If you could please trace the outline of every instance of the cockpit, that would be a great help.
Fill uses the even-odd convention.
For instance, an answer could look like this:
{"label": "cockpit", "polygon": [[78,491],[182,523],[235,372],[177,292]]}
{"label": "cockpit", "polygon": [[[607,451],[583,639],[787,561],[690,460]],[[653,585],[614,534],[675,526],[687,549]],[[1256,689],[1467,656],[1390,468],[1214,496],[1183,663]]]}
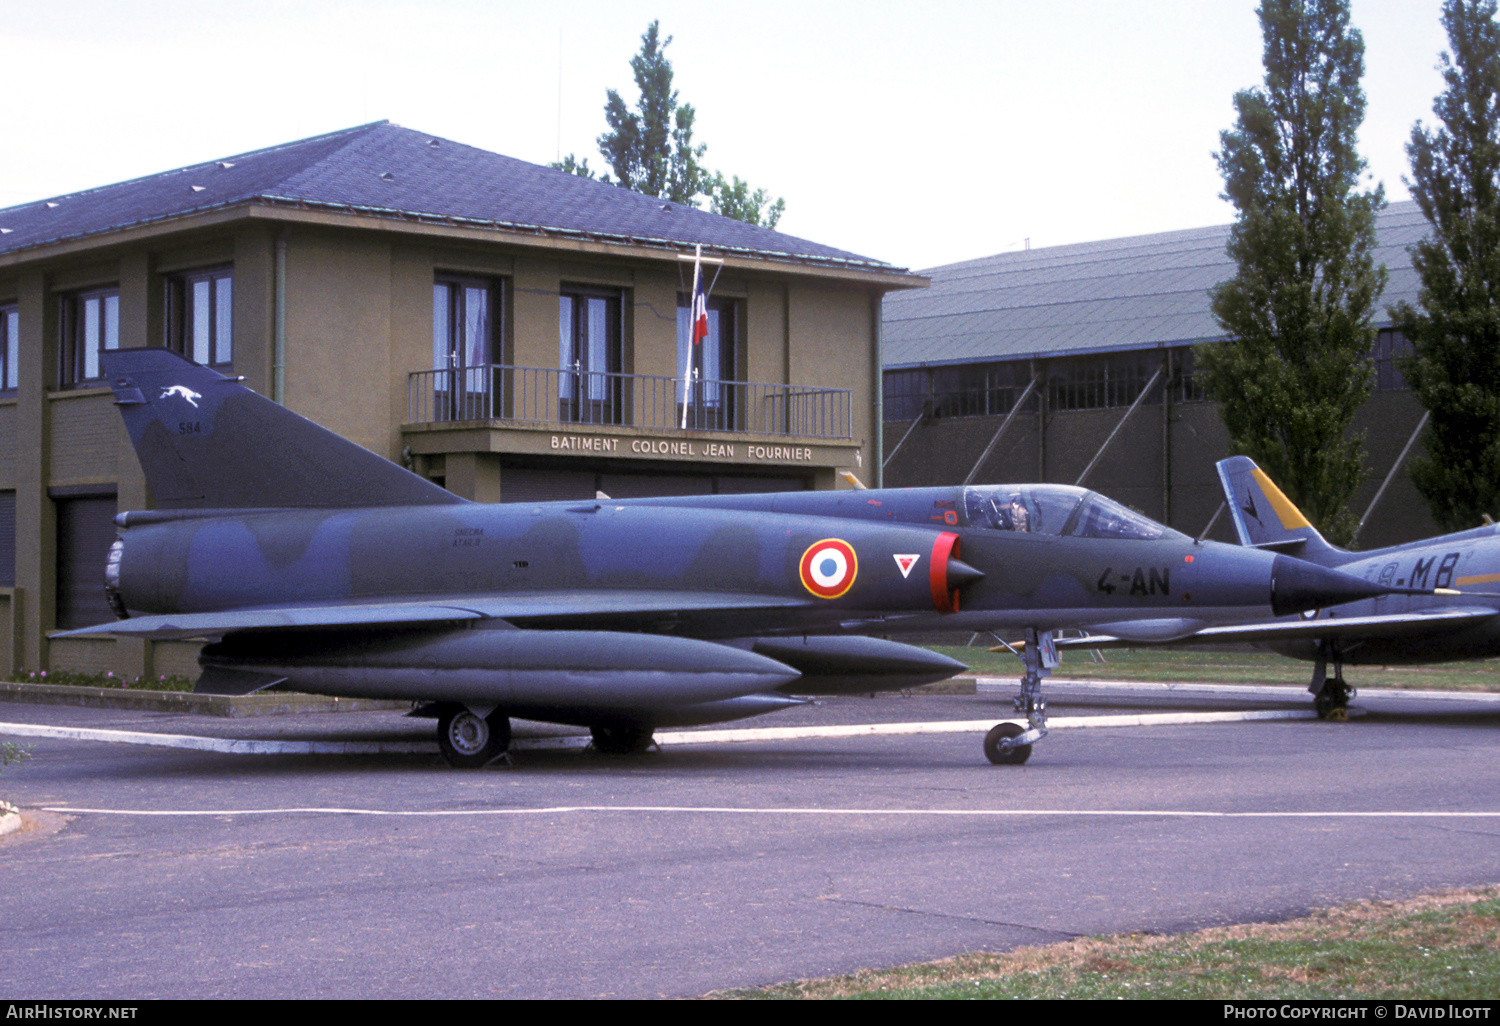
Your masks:
{"label": "cockpit", "polygon": [[978,528],[1059,536],[1148,540],[1181,536],[1177,532],[1093,491],[1065,485],[995,485],[964,488],[964,505],[968,526]]}

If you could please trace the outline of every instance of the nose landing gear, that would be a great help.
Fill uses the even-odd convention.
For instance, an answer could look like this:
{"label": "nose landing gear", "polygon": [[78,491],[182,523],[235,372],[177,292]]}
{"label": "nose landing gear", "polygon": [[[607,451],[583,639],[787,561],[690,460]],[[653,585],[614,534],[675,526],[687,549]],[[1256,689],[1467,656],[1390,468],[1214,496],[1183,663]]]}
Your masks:
{"label": "nose landing gear", "polygon": [[1027,628],[1020,652],[1006,645],[1022,659],[1026,671],[1020,680],[1020,690],[1013,701],[1016,712],[1026,717],[1027,727],[1009,722],[999,724],[988,732],[984,741],[984,749],[987,759],[994,765],[1021,765],[1029,759],[1033,744],[1048,734],[1046,723],[1046,701],[1042,694],[1042,682],[1060,662],[1052,632]]}

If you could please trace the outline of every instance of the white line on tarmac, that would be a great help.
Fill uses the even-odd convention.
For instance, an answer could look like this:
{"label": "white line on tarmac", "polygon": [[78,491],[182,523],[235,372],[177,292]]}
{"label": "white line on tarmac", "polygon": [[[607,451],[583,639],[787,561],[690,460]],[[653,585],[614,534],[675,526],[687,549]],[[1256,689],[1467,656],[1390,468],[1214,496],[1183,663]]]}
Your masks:
{"label": "white line on tarmac", "polygon": [[[729,743],[753,741],[932,733],[984,733],[1000,722],[1025,723],[1018,719],[986,719],[965,721],[949,721],[776,728],[749,728],[658,733],[657,738],[662,743]],[[1316,718],[1315,711],[1307,710],[1259,710],[1245,711],[1103,715],[1088,717],[1050,717],[1047,722],[1049,730],[1116,727],[1136,727],[1258,720]]]}
{"label": "white line on tarmac", "polygon": [[[0,722],[0,735],[142,745],[244,755],[320,755],[423,754],[437,751],[436,741],[305,741],[237,739]],[[949,733],[985,733],[1002,719],[951,721],[658,732],[655,739],[659,745],[715,744],[893,735]],[[1315,718],[1312,710],[1259,710],[1255,711],[1133,714],[1086,717],[1049,718],[1048,727],[1052,730],[1119,727],[1138,727],[1259,720]],[[511,744],[513,751],[583,747],[590,742],[586,736],[531,739],[518,739]]]}
{"label": "white line on tarmac", "polygon": [[237,754],[263,755],[268,754],[399,754],[437,750],[435,742],[286,741],[220,738],[90,728],[58,727],[28,724],[0,723],[0,734],[70,740],[142,745]]}
{"label": "white line on tarmac", "polygon": [[609,813],[642,813],[776,816],[925,817],[1109,817],[1199,819],[1500,819],[1500,811],[1346,811],[1251,811],[1096,809],[940,809],[870,808],[793,808],[600,805],[571,805],[534,808],[510,808],[443,810],[391,810],[327,807],[166,810],[121,809],[63,806],[44,806],[42,811],[73,815],[84,814],[138,816],[204,817],[234,815],[335,815],[432,818],[439,817],[514,816]]}
{"label": "white line on tarmac", "polygon": [[[1295,685],[1275,686],[1271,685],[1211,684],[1188,682],[1156,682],[1101,680],[1082,678],[1050,678],[1046,684],[1048,691],[1085,690],[1124,691],[1154,695],[1167,694],[1177,697],[1189,695],[1218,698],[1250,698],[1296,702],[1311,702],[1311,696],[1305,687]],[[1358,700],[1408,700],[1470,702],[1485,704],[1500,704],[1500,693],[1447,690],[1421,690],[1384,687],[1358,688]],[[976,689],[982,693],[1016,691],[1015,678],[977,677]]]}

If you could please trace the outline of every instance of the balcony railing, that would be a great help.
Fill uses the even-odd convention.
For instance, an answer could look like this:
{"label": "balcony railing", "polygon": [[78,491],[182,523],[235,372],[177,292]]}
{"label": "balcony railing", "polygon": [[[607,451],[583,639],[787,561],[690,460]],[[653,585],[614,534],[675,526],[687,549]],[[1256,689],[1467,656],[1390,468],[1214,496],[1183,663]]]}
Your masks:
{"label": "balcony railing", "polygon": [[416,372],[409,375],[409,424],[499,420],[538,424],[624,426],[651,430],[686,429],[825,438],[851,438],[851,393],[849,389],[708,380],[690,381],[684,401],[683,381],[671,377],[490,365]]}

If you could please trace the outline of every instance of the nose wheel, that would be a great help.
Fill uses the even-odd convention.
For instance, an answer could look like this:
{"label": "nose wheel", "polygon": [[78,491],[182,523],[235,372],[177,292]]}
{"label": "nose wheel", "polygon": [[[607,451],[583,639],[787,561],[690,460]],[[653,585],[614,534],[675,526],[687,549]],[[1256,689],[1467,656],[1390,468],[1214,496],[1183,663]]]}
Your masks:
{"label": "nose wheel", "polygon": [[1015,711],[1026,718],[1027,727],[1008,722],[998,724],[987,733],[984,742],[986,758],[994,765],[1021,765],[1030,758],[1033,743],[1048,735],[1046,723],[1046,701],[1042,694],[1042,680],[1060,663],[1052,632],[1027,628],[1021,652],[1005,645],[1022,658],[1026,670],[1020,681],[1020,691],[1013,700]]}
{"label": "nose wheel", "polygon": [[1029,759],[1032,749],[1032,744],[1017,744],[1014,739],[1021,737],[1026,730],[1017,723],[1003,722],[990,729],[984,740],[984,749],[987,759],[994,765],[1022,765]]}

